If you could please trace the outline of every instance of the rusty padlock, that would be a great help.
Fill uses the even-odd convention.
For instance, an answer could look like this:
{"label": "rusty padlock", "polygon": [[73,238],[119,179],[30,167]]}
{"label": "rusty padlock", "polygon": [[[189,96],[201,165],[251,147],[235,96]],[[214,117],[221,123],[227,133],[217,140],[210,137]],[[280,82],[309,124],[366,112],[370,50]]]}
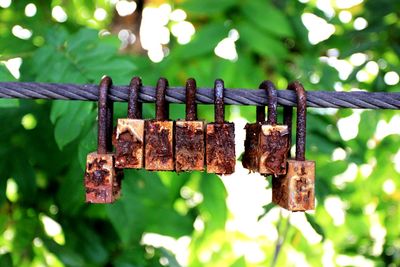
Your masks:
{"label": "rusty padlock", "polygon": [[259,164],[259,174],[272,175],[274,176],[286,174],[287,156],[290,146],[289,133],[287,125],[277,125],[277,104],[278,100],[276,88],[271,81],[264,81],[259,87],[267,90],[268,98],[268,117],[266,122],[262,122],[261,129],[259,135],[259,144],[258,148]]}
{"label": "rusty padlock", "polygon": [[[300,211],[313,210],[315,206],[315,161],[309,161],[305,160],[306,128],[306,94],[302,85],[297,81],[288,85],[288,89],[295,90],[297,94],[297,115],[296,148],[296,155],[295,159],[287,159],[287,171],[286,175],[279,176],[272,180],[273,195],[272,198],[273,202],[290,211]],[[285,114],[290,116],[290,111]],[[287,123],[290,119],[286,119]]]}
{"label": "rusty padlock", "polygon": [[198,120],[197,115],[196,94],[196,83],[194,79],[191,78],[186,81],[186,119],[176,121],[175,126],[175,169],[178,173],[180,171],[203,170],[204,168],[205,149],[204,130],[204,121]]}
{"label": "rusty padlock", "polygon": [[235,169],[236,158],[235,153],[235,144],[234,123],[224,121],[224,83],[221,79],[216,79],[214,87],[215,120],[215,122],[207,124],[206,131],[206,153],[207,173],[225,174],[232,174]]}
{"label": "rusty padlock", "polygon": [[173,136],[174,132],[173,121],[168,121],[168,106],[165,99],[168,82],[165,78],[159,78],[156,89],[156,116],[155,120],[146,121],[145,126],[145,167],[147,170],[162,171],[174,170]]}
{"label": "rusty padlock", "polygon": [[143,168],[144,142],[144,121],[142,118],[142,103],[138,102],[139,92],[142,85],[140,77],[134,77],[131,81],[129,88],[128,113],[128,118],[124,119],[118,119],[115,135],[114,145],[116,149],[115,162],[115,166],[118,168]]}
{"label": "rusty padlock", "polygon": [[85,176],[86,202],[93,203],[112,203],[120,196],[121,186],[121,181],[123,174],[121,170],[114,168],[114,155],[112,152],[111,138],[113,114],[112,101],[108,99],[108,91],[111,86],[112,82],[111,78],[105,76],[100,83],[99,89],[98,112],[98,147],[97,152],[90,153],[87,157]]}

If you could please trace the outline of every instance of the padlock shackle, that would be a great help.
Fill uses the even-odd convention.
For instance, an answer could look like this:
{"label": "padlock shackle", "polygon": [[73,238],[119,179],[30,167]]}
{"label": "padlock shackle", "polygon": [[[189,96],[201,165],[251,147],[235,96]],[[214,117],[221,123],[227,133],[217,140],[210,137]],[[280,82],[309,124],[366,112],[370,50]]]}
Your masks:
{"label": "padlock shackle", "polygon": [[195,79],[191,78],[189,78],[186,82],[186,121],[196,121],[197,119],[197,113],[196,94],[196,83]]}
{"label": "padlock shackle", "polygon": [[168,85],[168,81],[164,78],[160,78],[157,83],[156,90],[156,116],[155,116],[157,121],[164,121],[168,120],[169,112],[168,113],[169,110],[168,105],[166,101],[166,93]]}
{"label": "padlock shackle", "polygon": [[259,88],[266,90],[268,98],[268,107],[267,124],[272,125],[276,125],[277,123],[277,112],[278,98],[277,91],[275,86],[271,81],[267,80],[268,81],[264,81],[261,83]]}
{"label": "padlock shackle", "polygon": [[[256,122],[259,123],[264,122],[265,120],[265,107],[264,105],[262,106],[256,106]],[[263,85],[265,81],[260,84],[259,89],[266,89],[262,87],[265,85]]]}
{"label": "padlock shackle", "polygon": [[139,97],[139,93],[142,86],[142,82],[140,78],[141,77],[133,77],[131,81],[129,87],[128,111],[128,118],[131,119],[141,119],[142,117],[142,103],[138,101]]}
{"label": "padlock shackle", "polygon": [[110,151],[110,147],[111,137],[109,128],[112,128],[112,109],[111,100],[108,99],[108,91],[112,84],[112,79],[107,76],[102,78],[99,86],[98,107],[98,143],[97,154],[105,154]]}
{"label": "padlock shackle", "polygon": [[292,123],[293,111],[293,107],[291,106],[284,106],[283,115],[283,124],[287,126],[288,130],[288,137],[289,143],[288,158],[292,157],[291,156],[291,152],[290,149],[292,141]]}
{"label": "padlock shackle", "polygon": [[288,87],[289,90],[294,90],[297,95],[297,101],[296,136],[296,160],[301,161],[305,161],[305,157],[306,135],[306,115],[307,99],[305,90],[301,83],[297,81],[289,84]]}
{"label": "padlock shackle", "polygon": [[215,109],[214,113],[215,119],[215,123],[222,124],[223,124],[225,120],[224,119],[224,83],[222,79],[217,79],[216,81],[215,79],[214,90],[214,99]]}

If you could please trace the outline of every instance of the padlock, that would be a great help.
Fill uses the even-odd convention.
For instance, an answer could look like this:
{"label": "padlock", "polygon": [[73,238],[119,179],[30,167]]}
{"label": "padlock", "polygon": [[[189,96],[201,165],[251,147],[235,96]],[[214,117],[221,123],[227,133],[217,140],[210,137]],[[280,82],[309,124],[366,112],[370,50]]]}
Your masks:
{"label": "padlock", "polygon": [[160,78],[158,81],[156,91],[156,119],[154,120],[146,121],[145,126],[145,167],[147,170],[162,171],[174,170],[173,136],[174,132],[173,121],[168,121],[168,107],[165,99],[168,82],[165,78]]}
{"label": "padlock", "polygon": [[242,162],[243,166],[253,172],[258,172],[262,174],[269,175],[286,174],[286,166],[287,154],[290,148],[289,134],[287,125],[277,125],[277,92],[272,82],[268,81],[265,81],[260,84],[259,88],[267,91],[268,99],[268,118],[265,122],[265,106],[257,106],[257,122],[245,126],[246,131],[245,150]]}
{"label": "padlock", "polygon": [[[305,161],[306,127],[306,94],[302,85],[298,82],[289,84],[288,89],[295,90],[297,94],[297,115],[296,148],[296,155],[295,159],[287,159],[287,171],[286,175],[279,176],[272,180],[272,184],[273,194],[272,198],[273,202],[290,211],[300,211],[313,210],[315,206],[315,161]],[[286,113],[289,115],[290,111]]]}
{"label": "padlock", "polygon": [[221,79],[216,79],[214,87],[215,121],[216,122],[207,124],[206,131],[206,155],[207,173],[225,174],[232,174],[235,169],[236,158],[235,153],[235,143],[234,124],[230,122],[225,122],[224,117],[224,83]]}
{"label": "padlock", "polygon": [[131,81],[129,88],[128,114],[128,118],[124,119],[118,119],[115,134],[114,145],[116,149],[115,162],[115,166],[118,168],[134,168],[138,169],[143,167],[144,141],[144,126],[145,122],[142,118],[142,103],[138,102],[139,92],[142,85],[140,77],[134,77]]}
{"label": "padlock", "polygon": [[262,122],[261,129],[259,135],[259,144],[258,148],[259,164],[259,173],[266,175],[273,175],[273,176],[286,174],[287,156],[290,146],[289,133],[287,125],[277,125],[277,92],[275,87],[271,81],[264,81],[259,87],[267,90],[268,98],[268,117],[266,122]]}
{"label": "padlock", "polygon": [[204,131],[204,122],[197,119],[196,92],[196,83],[194,79],[191,78],[186,81],[186,119],[176,121],[175,126],[175,169],[177,172],[184,171],[198,170],[200,171],[204,169],[205,148]]}
{"label": "padlock", "polygon": [[111,142],[112,122],[112,113],[113,109],[112,105],[112,101],[108,99],[108,89],[111,87],[112,81],[110,77],[104,77],[100,83],[99,90],[98,113],[98,147],[97,152],[88,153],[87,159],[85,176],[86,202],[93,203],[111,203],[118,199],[120,195],[121,187],[122,171],[118,169],[114,168],[114,154],[111,152],[112,148]]}

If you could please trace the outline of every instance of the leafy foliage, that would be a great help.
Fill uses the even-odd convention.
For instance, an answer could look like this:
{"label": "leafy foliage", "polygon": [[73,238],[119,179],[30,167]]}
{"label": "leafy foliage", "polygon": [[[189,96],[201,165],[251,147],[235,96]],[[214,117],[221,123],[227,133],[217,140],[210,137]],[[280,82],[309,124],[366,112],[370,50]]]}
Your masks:
{"label": "leafy foliage", "polygon": [[[0,230],[0,266],[157,266],[161,265],[178,266],[183,262],[190,266],[290,266],[294,265],[385,266],[400,266],[399,149],[398,115],[394,111],[308,110],[307,158],[317,161],[317,208],[314,214],[286,214],[265,199],[271,192],[270,183],[259,175],[248,175],[241,167],[233,177],[220,177],[203,173],[174,174],[127,170],[123,184],[123,197],[115,204],[106,206],[85,204],[82,180],[86,154],[96,149],[96,111],[94,103],[78,101],[56,101],[0,99],[0,120],[3,126],[0,138]],[[398,82],[388,79],[388,73],[399,73],[399,50],[398,1],[359,1],[344,8],[337,0],[331,8],[318,5],[319,1],[304,3],[296,1],[231,0],[213,1],[189,0],[168,2],[175,10],[181,8],[188,14],[186,20],[194,25],[195,33],[188,44],[181,44],[171,36],[168,44],[163,44],[165,58],[159,63],[152,62],[144,52],[122,48],[118,30],[132,27],[131,19],[122,22],[111,1],[12,1],[10,7],[0,8],[0,81],[28,81],[70,83],[97,83],[103,74],[111,76],[115,84],[127,84],[133,75],[141,76],[145,84],[154,84],[161,75],[167,77],[171,85],[183,85],[187,77],[195,77],[199,86],[211,86],[215,78],[223,78],[227,87],[254,88],[267,77],[283,89],[290,80],[299,79],[308,90],[338,90],[399,91]],[[318,42],[311,44],[312,28],[305,15],[317,16],[334,26],[335,33]],[[227,107],[227,117],[238,125],[244,120],[255,121],[254,107]],[[237,56],[229,60],[217,56],[216,47],[227,38],[233,43]],[[67,19],[64,23],[57,22],[52,14],[57,6],[66,11]],[[171,119],[184,117],[184,107],[171,104]],[[199,117],[212,121],[214,116],[209,107],[199,106]],[[126,117],[126,104],[115,103],[115,117]],[[29,18],[25,11],[28,4],[34,4],[38,12]],[[22,59],[19,71],[10,72],[12,60]],[[153,116],[153,105],[145,105],[144,115],[147,119]],[[179,22],[170,20],[166,14],[166,26],[173,34],[173,27]],[[147,6],[157,8],[162,1],[146,1]],[[102,19],[95,15],[103,10],[107,15]],[[365,20],[365,28],[356,25]],[[323,22],[314,22],[319,27],[323,27]]]}

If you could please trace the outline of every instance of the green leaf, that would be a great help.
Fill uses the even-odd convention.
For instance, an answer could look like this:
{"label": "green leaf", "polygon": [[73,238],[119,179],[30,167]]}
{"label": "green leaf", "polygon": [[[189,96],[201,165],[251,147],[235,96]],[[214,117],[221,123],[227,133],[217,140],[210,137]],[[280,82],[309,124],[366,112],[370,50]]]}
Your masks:
{"label": "green leaf", "polygon": [[12,260],[11,253],[4,253],[6,254],[1,254],[0,257],[0,266],[5,267],[12,267],[13,265]]}
{"label": "green leaf", "polygon": [[68,144],[74,140],[79,136],[86,121],[92,111],[93,103],[89,102],[67,101],[58,101],[53,105],[50,117],[52,122],[55,123],[55,139],[60,149],[64,149],[64,146]]}
{"label": "green leaf", "polygon": [[252,0],[243,2],[241,10],[246,19],[250,21],[257,26],[266,31],[266,33],[271,33],[276,35],[280,37],[289,37],[293,36],[293,32],[287,16],[280,10],[268,1],[262,0]]}
{"label": "green leaf", "polygon": [[234,5],[235,5],[236,1],[237,0],[220,0],[216,1],[212,0],[204,0],[200,1],[196,0],[188,0],[183,3],[181,7],[186,11],[192,14],[201,15],[211,15],[223,12]]}
{"label": "green leaf", "polygon": [[180,58],[185,59],[189,59],[200,56],[210,53],[213,53],[214,49],[219,42],[220,41],[227,36],[229,29],[222,23],[211,23],[206,25],[199,29],[195,35],[193,40],[188,44],[178,47],[175,52]]}
{"label": "green leaf", "polygon": [[280,59],[285,58],[288,52],[284,45],[284,43],[276,39],[272,36],[266,34],[262,32],[246,21],[242,21],[241,23],[236,26],[239,32],[240,36],[239,42],[246,45],[252,49],[253,51],[258,53],[263,56],[276,59]]}

